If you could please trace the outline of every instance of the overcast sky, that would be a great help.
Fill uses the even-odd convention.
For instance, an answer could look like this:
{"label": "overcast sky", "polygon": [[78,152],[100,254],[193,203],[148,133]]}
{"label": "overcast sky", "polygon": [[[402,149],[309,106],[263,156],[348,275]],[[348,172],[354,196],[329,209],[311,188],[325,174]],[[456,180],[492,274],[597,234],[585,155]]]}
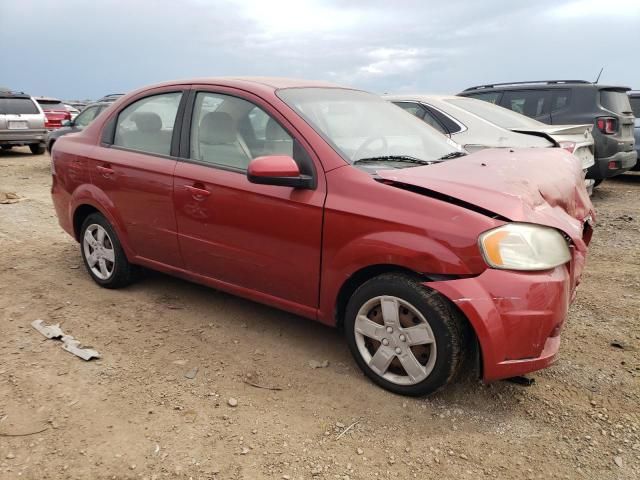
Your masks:
{"label": "overcast sky", "polygon": [[65,98],[96,98],[108,93],[125,91],[160,81],[201,76],[259,75],[323,79],[380,93],[401,91],[455,93],[471,85],[504,81],[569,78],[593,80],[604,65],[601,83],[623,84],[640,89],[640,0],[399,0],[393,1],[321,0],[0,0],[0,85],[30,93]]}

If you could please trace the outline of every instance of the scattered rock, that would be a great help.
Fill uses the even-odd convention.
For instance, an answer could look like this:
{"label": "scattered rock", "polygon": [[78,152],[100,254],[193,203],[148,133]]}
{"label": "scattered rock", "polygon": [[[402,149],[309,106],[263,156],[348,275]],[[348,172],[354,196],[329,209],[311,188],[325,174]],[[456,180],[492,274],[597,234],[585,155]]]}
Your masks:
{"label": "scattered rock", "polygon": [[232,397],[230,397],[227,402],[230,407],[237,407],[238,405],[238,401],[236,398]]}
{"label": "scattered rock", "polygon": [[356,452],[358,455],[362,455],[364,454],[364,450],[362,448],[358,447],[356,450]]}
{"label": "scattered rock", "polygon": [[173,361],[173,364],[181,366],[183,366],[187,364],[187,360],[181,359]]}
{"label": "scattered rock", "polygon": [[616,465],[620,468],[622,468],[624,464],[623,461],[622,457],[618,456],[614,456],[613,460]]}
{"label": "scattered rock", "polygon": [[184,376],[189,379],[194,379],[196,376],[198,372],[198,367],[194,367],[185,373]]}
{"label": "scattered rock", "polygon": [[625,349],[625,345],[622,342],[618,341],[613,341],[609,344],[613,347],[619,349]]}
{"label": "scattered rock", "polygon": [[321,368],[325,368],[329,366],[329,361],[325,360],[321,362],[314,360],[310,360],[308,363],[309,367],[313,369]]}
{"label": "scattered rock", "polygon": [[250,449],[246,447],[243,447],[241,450],[240,454],[243,455],[245,455],[249,453],[250,451]]}
{"label": "scattered rock", "polygon": [[7,460],[8,459],[14,459],[16,455],[11,452],[6,455]]}

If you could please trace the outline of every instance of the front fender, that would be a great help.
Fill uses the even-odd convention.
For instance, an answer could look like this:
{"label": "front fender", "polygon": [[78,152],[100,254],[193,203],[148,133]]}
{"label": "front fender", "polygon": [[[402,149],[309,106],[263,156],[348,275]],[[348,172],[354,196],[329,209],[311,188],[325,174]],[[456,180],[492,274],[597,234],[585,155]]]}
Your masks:
{"label": "front fender", "polygon": [[335,249],[327,248],[324,255],[321,285],[319,320],[333,326],[336,322],[334,314],[341,288],[350,277],[364,268],[376,265],[392,265],[423,274],[456,275],[471,275],[479,273],[470,270],[463,260],[451,249],[434,239],[413,233],[400,231],[374,232],[357,238]]}

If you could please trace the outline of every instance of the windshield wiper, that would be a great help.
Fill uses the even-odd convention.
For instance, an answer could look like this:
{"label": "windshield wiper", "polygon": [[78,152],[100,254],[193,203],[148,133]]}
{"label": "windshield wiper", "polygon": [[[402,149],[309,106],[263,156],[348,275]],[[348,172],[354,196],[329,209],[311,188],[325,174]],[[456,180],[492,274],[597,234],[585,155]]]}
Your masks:
{"label": "windshield wiper", "polygon": [[467,155],[467,153],[459,151],[455,151],[445,155],[439,158],[438,160],[447,160],[456,158],[461,157]]}
{"label": "windshield wiper", "polygon": [[353,161],[353,164],[384,161],[391,161],[424,165],[429,165],[433,163],[432,161],[429,161],[410,156],[400,155],[389,155],[385,156],[370,157],[358,159]]}

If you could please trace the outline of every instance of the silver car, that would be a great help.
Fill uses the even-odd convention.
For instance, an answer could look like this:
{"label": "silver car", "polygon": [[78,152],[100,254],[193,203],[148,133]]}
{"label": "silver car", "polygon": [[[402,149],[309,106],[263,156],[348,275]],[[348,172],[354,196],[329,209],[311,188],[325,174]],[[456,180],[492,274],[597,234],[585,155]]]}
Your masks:
{"label": "silver car", "polygon": [[43,111],[36,101],[28,95],[21,92],[15,92],[3,90],[0,93],[0,148],[7,150],[15,146],[28,146],[33,154],[43,154],[45,150],[45,138],[46,134],[45,123],[46,119]]}
{"label": "silver car", "polygon": [[[421,95],[393,95],[383,97],[413,114],[451,138],[471,152],[486,148],[509,148],[558,147],[566,149],[580,160],[585,174],[588,168],[594,165],[594,141],[591,133],[592,125],[548,125],[502,107],[486,102],[470,98],[455,96]],[[593,187],[593,180],[587,179],[585,183],[590,193]]]}

